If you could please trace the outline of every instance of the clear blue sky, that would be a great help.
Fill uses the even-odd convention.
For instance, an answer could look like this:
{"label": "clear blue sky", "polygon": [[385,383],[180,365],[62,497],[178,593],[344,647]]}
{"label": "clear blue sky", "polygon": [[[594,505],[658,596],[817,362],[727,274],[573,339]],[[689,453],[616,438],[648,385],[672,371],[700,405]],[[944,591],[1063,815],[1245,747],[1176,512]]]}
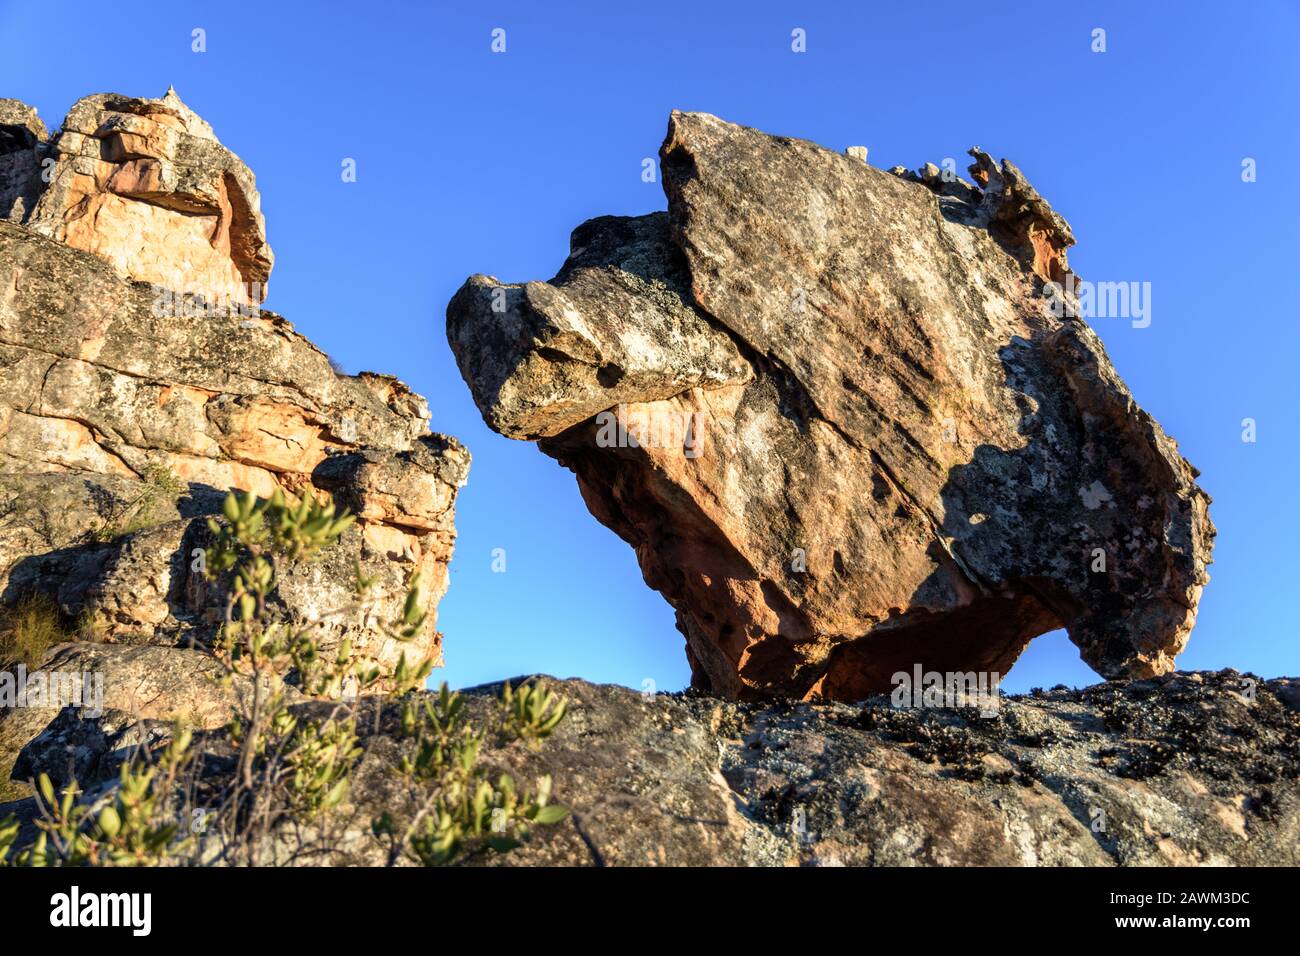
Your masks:
{"label": "clear blue sky", "polygon": [[[442,3],[178,3],[126,9],[94,4],[0,0],[0,94],[31,102],[53,128],[76,98],[95,91],[159,97],[170,84],[256,172],[276,258],[268,302],[348,369],[393,372],[430,400],[433,429],[457,435],[473,450],[474,466],[458,507],[459,538],[450,592],[439,611],[451,684],[465,685],[530,671],[678,690],[689,675],[669,606],[643,584],[631,550],[586,513],[571,475],[528,444],[502,439],[485,428],[458,374],[443,333],[445,302],[471,272],[517,281],[553,276],[565,256],[570,229],[595,214],[638,214],[666,207],[660,186],[641,182],[641,159],[655,155],[671,108],[690,109],[831,146],[866,144],[877,167],[961,158],[972,143],[1014,160],[1075,229],[1071,262],[1085,279],[1151,281],[1153,324],[1141,330],[1115,318],[1096,322],[1112,358],[1139,401],[1160,420],[1202,472],[1219,533],[1212,576],[1183,666],[1297,674],[1295,482],[1298,444],[1297,304],[1289,289],[1298,237],[1295,163],[1300,154],[1300,9],[1295,2],[1001,4],[926,8],[904,3],[600,3],[573,5],[473,2],[461,13]],[[1008,689],[1096,680],[1061,633],[1039,638],[1004,684]],[[1090,52],[1092,28],[1107,30],[1107,53]],[[1241,442],[1242,418],[1257,419],[1258,442]],[[807,54],[790,52],[793,28],[807,30]],[[1258,182],[1241,182],[1242,158],[1257,160]],[[507,53],[490,52],[491,30],[505,28]],[[491,550],[506,548],[507,573],[491,572]],[[193,28],[206,29],[207,53],[190,52]],[[340,162],[354,157],[359,181],[342,183]]]}

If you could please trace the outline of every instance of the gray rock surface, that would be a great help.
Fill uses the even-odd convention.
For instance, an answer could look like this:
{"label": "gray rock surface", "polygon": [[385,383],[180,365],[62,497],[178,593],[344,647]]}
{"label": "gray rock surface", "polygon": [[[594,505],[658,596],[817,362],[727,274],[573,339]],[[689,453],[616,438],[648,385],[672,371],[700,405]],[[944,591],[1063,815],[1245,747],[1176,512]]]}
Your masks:
{"label": "gray rock surface", "polygon": [[[510,854],[465,861],[507,866],[916,865],[1039,866],[1300,865],[1300,717],[1290,680],[1264,681],[1225,671],[1184,673],[1003,698],[992,717],[971,709],[899,709],[883,695],[858,704],[738,703],[697,695],[644,695],[625,688],[573,680],[551,682],[570,702],[570,714],[538,753],[518,743],[487,746],[482,760],[524,782],[549,773],[571,817]],[[363,718],[365,749],[328,863],[375,864],[383,859],[367,832],[370,820],[385,809],[400,815],[392,766],[399,753],[395,713],[390,710],[375,729]],[[65,714],[22,754],[22,768],[42,766],[70,746],[90,788],[105,783],[128,749],[154,731],[153,723],[129,729],[113,711],[79,723]],[[468,692],[470,715],[483,721],[498,691],[495,685]],[[0,807],[30,817],[32,801]]]}
{"label": "gray rock surface", "polygon": [[558,799],[573,808],[573,820],[502,862],[512,864],[713,865],[1296,865],[1300,858],[1300,711],[1283,697],[1287,681],[1261,681],[1228,671],[1187,673],[1002,699],[997,715],[986,719],[973,709],[895,709],[887,696],[856,705],[736,704],[705,697],[658,696],[648,699],[622,688],[566,681],[561,688],[577,705],[561,730],[538,755],[516,748],[500,758],[521,773],[552,773]]}

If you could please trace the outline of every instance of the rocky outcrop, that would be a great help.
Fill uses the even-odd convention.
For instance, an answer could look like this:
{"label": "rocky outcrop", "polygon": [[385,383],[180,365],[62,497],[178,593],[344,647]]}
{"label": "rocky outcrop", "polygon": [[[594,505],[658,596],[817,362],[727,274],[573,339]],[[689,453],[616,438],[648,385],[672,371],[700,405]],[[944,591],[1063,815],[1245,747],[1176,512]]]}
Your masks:
{"label": "rocky outcrop", "polygon": [[[228,489],[331,496],[360,519],[320,561],[288,570],[277,594],[289,621],[321,627],[327,649],[346,636],[357,650],[391,666],[400,656],[441,658],[435,609],[448,584],[456,493],[466,480],[470,455],[455,439],[429,432],[427,402],[391,376],[342,374],[285,319],[256,305],[263,295],[224,295],[232,280],[250,289],[265,283],[271,264],[251,172],[213,137],[211,129],[170,92],[161,101],[102,95],[81,100],[50,144],[32,110],[0,102],[0,149],[7,149],[0,185],[11,221],[0,221],[0,606],[39,592],[53,598],[70,635],[101,658],[128,644],[146,647],[154,664],[196,652],[178,650],[210,636],[216,622],[211,594],[195,558]],[[400,618],[407,588],[418,573],[427,624],[412,642],[400,645],[380,625]],[[179,681],[144,696],[168,714],[193,706],[220,721],[227,716]],[[112,664],[109,694],[124,711],[140,711],[129,677],[138,667]],[[37,168],[51,159],[52,178],[32,205],[28,180],[17,172],[30,151]],[[357,607],[353,587],[357,572],[375,581],[368,601]],[[195,681],[204,666],[191,662]]]}
{"label": "rocky outcrop", "polygon": [[644,696],[625,689],[567,681],[559,689],[576,703],[565,725],[537,756],[516,749],[497,757],[522,776],[552,773],[558,799],[573,809],[572,820],[504,861],[512,865],[1178,865],[1294,865],[1300,861],[1300,688],[1294,680],[1262,681],[1228,671],[1171,674],[1161,678],[1002,698],[993,717],[969,709],[898,708],[885,696],[849,705],[738,705],[704,697]]}
{"label": "rocky outcrop", "polygon": [[0,100],[0,216],[25,224],[35,232],[104,258],[122,276],[200,295],[207,301],[255,305],[263,301],[273,261],[253,175],[241,160],[218,142],[212,129],[170,89],[162,99],[142,99],[98,93],[75,103],[55,137],[47,141],[46,130],[32,109],[14,100]]}
{"label": "rocky outcrop", "polygon": [[[482,760],[524,782],[551,774],[557,799],[573,812],[561,825],[537,829],[528,844],[506,855],[467,860],[513,866],[896,865],[1029,866],[1300,865],[1300,683],[1286,679],[1263,681],[1225,670],[1003,697],[989,717],[972,708],[909,708],[879,696],[856,705],[735,703],[697,695],[651,695],[573,680],[548,683],[570,701],[569,715],[540,751],[487,739]],[[90,719],[66,711],[22,751],[19,769],[65,779],[72,753],[79,781],[88,789],[110,784],[122,760],[166,728],[108,710]],[[337,825],[338,843],[302,861],[378,865],[384,861],[368,824],[385,809],[401,816],[392,767],[404,745],[395,707],[378,719],[362,718],[364,752]],[[496,686],[467,692],[467,712],[483,723],[494,706]],[[35,803],[29,798],[0,808],[30,822]]]}
{"label": "rocky outcrop", "polygon": [[1012,164],[973,149],[972,184],[928,167],[919,174],[891,175],[807,142],[771,136],[703,114],[673,113],[660,156],[668,213],[594,219],[574,231],[569,259],[553,280],[519,285],[474,275],[448,306],[448,338],[485,421],[501,434],[531,440],[574,472],[592,514],[635,547],[645,579],[674,605],[698,688],[738,699],[783,696],[853,700],[886,688],[896,671],[1006,672],[1033,636],[1064,626],[1088,663],[1106,678],[1154,676],[1170,671],[1193,626],[1215,532],[1194,470],[1116,375],[1095,332],[1044,290],[1068,275],[1069,228]]}
{"label": "rocky outcrop", "polygon": [[[8,664],[5,671],[8,695],[24,692],[23,706],[6,705],[0,712],[0,803],[20,799],[31,794],[30,784],[42,771],[63,782],[73,776],[90,781],[113,778],[119,765],[105,766],[104,755],[118,751],[123,758],[140,744],[151,743],[169,734],[177,721],[196,728],[221,727],[230,720],[233,695],[221,682],[222,670],[214,658],[188,647],[80,642],[66,644],[53,650],[38,671]],[[67,704],[79,693],[82,707]],[[247,682],[235,686],[234,693],[245,691]],[[39,697],[30,690],[33,684],[40,688]],[[72,688],[56,694],[50,688]]]}

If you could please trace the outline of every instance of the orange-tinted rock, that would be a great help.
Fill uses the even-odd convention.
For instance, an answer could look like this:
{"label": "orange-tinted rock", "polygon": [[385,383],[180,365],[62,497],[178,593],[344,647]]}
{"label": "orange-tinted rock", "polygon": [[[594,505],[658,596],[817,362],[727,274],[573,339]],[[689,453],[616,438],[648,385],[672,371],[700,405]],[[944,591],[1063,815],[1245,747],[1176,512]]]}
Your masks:
{"label": "orange-tinted rock", "polygon": [[[271,265],[252,175],[171,92],[159,101],[98,94],[76,103],[56,138],[47,143],[35,113],[13,101],[0,101],[0,204],[0,253],[0,604],[37,589],[54,595],[67,617],[109,641],[183,642],[191,628],[206,626],[210,595],[188,556],[203,543],[204,525],[230,487],[269,496],[329,493],[359,516],[359,523],[318,565],[285,573],[279,591],[287,612],[296,622],[319,621],[327,648],[343,635],[390,666],[400,655],[440,657],[435,608],[446,589],[454,538],[454,501],[468,471],[469,455],[454,439],[428,432],[428,404],[392,376],[344,376],[282,317],[258,308]],[[418,572],[428,624],[416,641],[401,647],[380,626],[400,617],[408,582]],[[377,582],[369,606],[344,616],[332,613],[353,603],[354,561]],[[162,471],[184,490],[171,501],[151,490],[150,475]],[[52,171],[35,204],[22,165]]]}
{"label": "orange-tinted rock", "polygon": [[[139,99],[104,93],[84,98],[72,107],[59,133],[36,148],[9,151],[9,166],[26,168],[25,186],[5,190],[0,179],[0,214],[70,246],[91,252],[111,263],[120,276],[198,295],[206,300],[255,306],[264,300],[272,262],[253,173],[236,156],[218,142],[211,128],[170,89],[162,99]],[[6,126],[5,110],[0,109],[0,131],[18,129],[16,107]]]}

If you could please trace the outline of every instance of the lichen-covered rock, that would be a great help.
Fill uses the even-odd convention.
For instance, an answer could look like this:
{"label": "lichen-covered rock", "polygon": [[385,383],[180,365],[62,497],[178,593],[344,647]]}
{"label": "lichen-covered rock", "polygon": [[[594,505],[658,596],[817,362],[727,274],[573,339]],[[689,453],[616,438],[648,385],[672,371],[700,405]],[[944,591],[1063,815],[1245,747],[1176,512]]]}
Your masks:
{"label": "lichen-covered rock", "polygon": [[[571,237],[572,254],[554,283],[529,282],[521,286],[502,285],[489,277],[473,276],[449,305],[449,335],[463,373],[491,427],[513,438],[548,437],[621,401],[643,402],[670,398],[691,387],[717,387],[748,382],[753,374],[734,344],[691,305],[680,256],[667,241],[667,217],[659,214],[635,219],[603,217],[582,225]],[[494,316],[491,322],[475,321],[486,312]],[[594,308],[601,321],[589,321]]]}
{"label": "lichen-covered rock", "polygon": [[[241,676],[224,685],[224,671],[209,653],[188,647],[74,642],[53,647],[40,668],[7,667],[0,677],[0,802],[29,794],[29,782],[45,771],[57,784],[68,780],[72,770],[80,784],[90,786],[115,776],[120,760],[144,740],[166,736],[178,722],[195,730],[222,727],[229,722],[234,704],[251,692],[251,681]],[[284,687],[290,701],[302,700],[296,688]]]}
{"label": "lichen-covered rock", "polygon": [[702,114],[674,112],[660,157],[669,212],[589,221],[574,233],[569,261],[550,283],[508,284],[473,276],[448,305],[448,337],[487,424],[510,437],[539,438],[541,449],[573,470],[592,514],[634,546],[646,580],[675,606],[697,687],[731,697],[797,696],[853,700],[886,688],[897,670],[1006,672],[1033,636],[1064,626],[1088,663],[1107,678],[1167,673],[1192,628],[1215,532],[1194,470],[1118,378],[1094,332],[1081,319],[1055,315],[1043,286],[1067,276],[1071,230],[1013,166],[974,149],[973,184],[940,173],[896,176],[807,142],[767,135]]}
{"label": "lichen-covered rock", "polygon": [[538,755],[519,748],[487,754],[521,777],[552,773],[558,799],[573,809],[573,820],[502,861],[512,865],[990,865],[1033,866],[1113,865],[1294,865],[1300,861],[1300,712],[1277,693],[1286,681],[1262,681],[1224,670],[1002,698],[994,716],[984,718],[976,709],[897,709],[886,696],[856,706],[734,704],[706,697],[646,696],[621,688],[565,681],[556,688],[574,701],[570,716]]}
{"label": "lichen-covered rock", "polygon": [[[572,810],[565,822],[535,829],[531,841],[509,854],[466,860],[512,866],[900,866],[1300,865],[1300,709],[1284,695],[1295,681],[1264,681],[1225,671],[1188,673],[1002,698],[990,717],[973,708],[899,708],[886,696],[848,704],[737,703],[699,695],[652,695],[575,680],[547,682],[570,702],[569,714],[538,752],[518,742],[502,745],[489,734],[481,760],[524,783],[550,773],[556,800]],[[298,862],[377,865],[385,858],[368,828],[384,810],[401,820],[408,810],[392,767],[411,742],[401,737],[398,707],[359,720],[365,750],[333,828],[337,841]],[[130,747],[158,728],[148,719],[133,728],[115,709],[82,721],[66,713],[22,752],[22,769],[48,767],[70,742],[87,788],[105,783]],[[467,691],[466,712],[479,726],[488,721],[499,687]],[[265,858],[294,862],[295,828],[289,826]],[[35,806],[29,798],[0,809],[30,821]]]}

